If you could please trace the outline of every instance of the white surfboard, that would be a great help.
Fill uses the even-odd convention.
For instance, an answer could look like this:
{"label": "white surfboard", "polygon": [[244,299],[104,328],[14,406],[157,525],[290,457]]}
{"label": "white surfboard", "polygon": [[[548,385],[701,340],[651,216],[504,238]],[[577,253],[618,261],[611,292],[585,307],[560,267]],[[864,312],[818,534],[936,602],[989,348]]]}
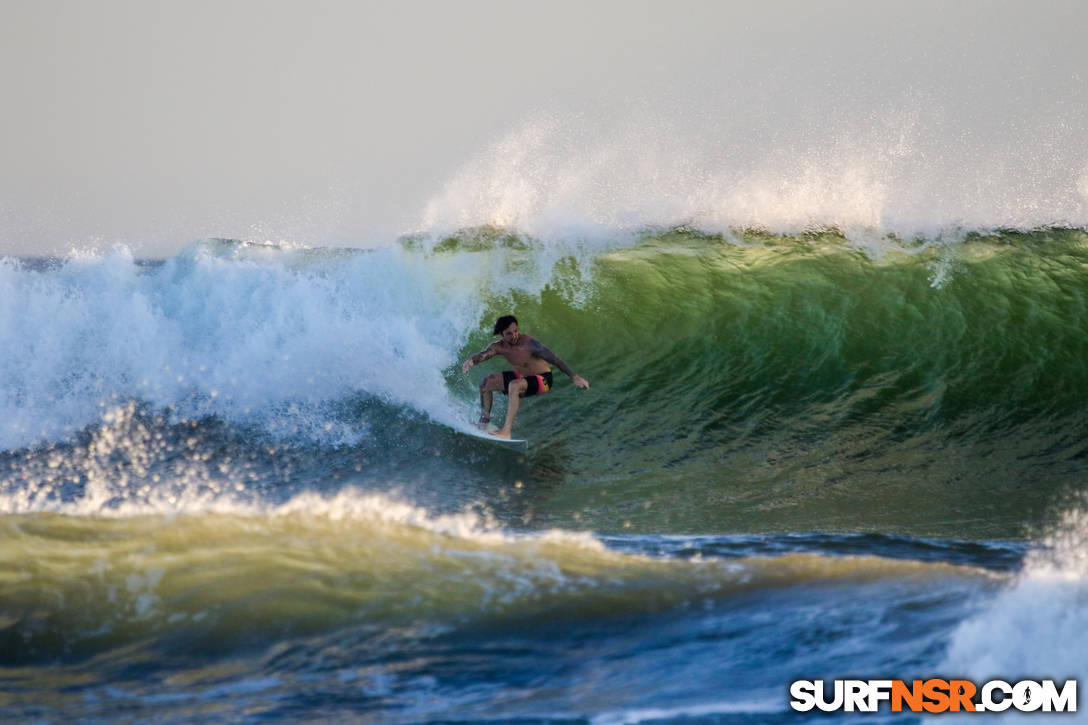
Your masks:
{"label": "white surfboard", "polygon": [[465,426],[467,427],[455,429],[460,432],[478,439],[504,447],[515,450],[527,451],[528,447],[528,440],[515,438],[509,439],[501,438],[490,434],[472,426]]}

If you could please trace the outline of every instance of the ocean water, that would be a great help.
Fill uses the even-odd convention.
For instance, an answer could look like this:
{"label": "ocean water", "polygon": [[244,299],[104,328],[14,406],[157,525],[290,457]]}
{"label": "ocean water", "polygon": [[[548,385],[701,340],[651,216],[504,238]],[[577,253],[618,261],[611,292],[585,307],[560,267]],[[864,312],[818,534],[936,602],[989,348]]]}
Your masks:
{"label": "ocean water", "polygon": [[[206,239],[165,260],[141,260],[126,248],[0,263],[0,720],[36,722],[311,722],[768,723],[827,719],[791,712],[787,686],[797,678],[1083,678],[1088,671],[1088,414],[1088,233],[1078,227],[963,228],[905,234],[817,227],[799,231],[640,224],[611,232],[543,234],[490,224],[404,237],[385,247],[359,251]],[[477,382],[499,359],[462,374],[459,362],[490,343],[493,319],[509,311],[590,382],[590,391],[575,390],[561,373],[551,394],[525,402],[514,431],[530,440],[528,453],[512,452],[458,433],[478,412]],[[885,711],[870,721],[917,722]]]}

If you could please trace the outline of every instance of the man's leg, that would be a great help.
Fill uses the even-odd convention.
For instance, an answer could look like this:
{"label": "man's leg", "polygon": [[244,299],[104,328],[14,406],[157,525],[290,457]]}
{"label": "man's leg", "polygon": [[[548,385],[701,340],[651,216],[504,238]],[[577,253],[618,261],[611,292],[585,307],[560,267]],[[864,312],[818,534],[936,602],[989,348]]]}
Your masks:
{"label": "man's leg", "polygon": [[[527,388],[527,381],[523,378],[512,380],[508,388],[508,400],[506,418],[503,428],[497,431],[490,431],[495,436],[510,439],[512,427],[520,406],[520,397]],[[501,374],[500,376],[500,386],[501,384]]]}
{"label": "man's leg", "polygon": [[486,431],[490,416],[493,400],[493,393],[497,391],[501,391],[503,386],[503,377],[501,373],[496,373],[487,376],[482,380],[479,387],[481,398],[481,416],[476,426]]}

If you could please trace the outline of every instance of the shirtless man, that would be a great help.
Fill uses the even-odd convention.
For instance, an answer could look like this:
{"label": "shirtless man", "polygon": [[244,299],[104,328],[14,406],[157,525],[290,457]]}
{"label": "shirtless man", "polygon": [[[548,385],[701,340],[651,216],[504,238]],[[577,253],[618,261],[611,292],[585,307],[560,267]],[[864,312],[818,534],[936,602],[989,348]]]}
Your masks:
{"label": "shirtless man", "polygon": [[[515,370],[487,375],[480,384],[482,412],[477,426],[496,436],[509,439],[513,423],[519,410],[521,397],[527,397],[548,392],[552,386],[551,363],[571,378],[577,388],[587,389],[591,386],[585,379],[577,375],[561,360],[538,340],[530,336],[519,332],[517,320],[512,314],[498,318],[492,334],[501,335],[502,339],[493,343],[464,362],[461,370],[466,373],[476,364],[498,355],[505,357]],[[502,429],[494,431],[488,429],[493,396],[496,391],[502,392],[509,397],[505,423]]]}

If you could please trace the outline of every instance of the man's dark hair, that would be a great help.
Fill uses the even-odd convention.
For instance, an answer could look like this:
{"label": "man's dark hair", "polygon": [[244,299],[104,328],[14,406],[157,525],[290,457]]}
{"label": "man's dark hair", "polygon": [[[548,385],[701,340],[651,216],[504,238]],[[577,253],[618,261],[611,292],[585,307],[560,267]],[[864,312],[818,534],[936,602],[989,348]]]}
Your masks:
{"label": "man's dark hair", "polygon": [[497,335],[501,335],[504,330],[512,324],[517,324],[517,318],[513,315],[505,315],[500,317],[499,317],[494,326],[493,334]]}

